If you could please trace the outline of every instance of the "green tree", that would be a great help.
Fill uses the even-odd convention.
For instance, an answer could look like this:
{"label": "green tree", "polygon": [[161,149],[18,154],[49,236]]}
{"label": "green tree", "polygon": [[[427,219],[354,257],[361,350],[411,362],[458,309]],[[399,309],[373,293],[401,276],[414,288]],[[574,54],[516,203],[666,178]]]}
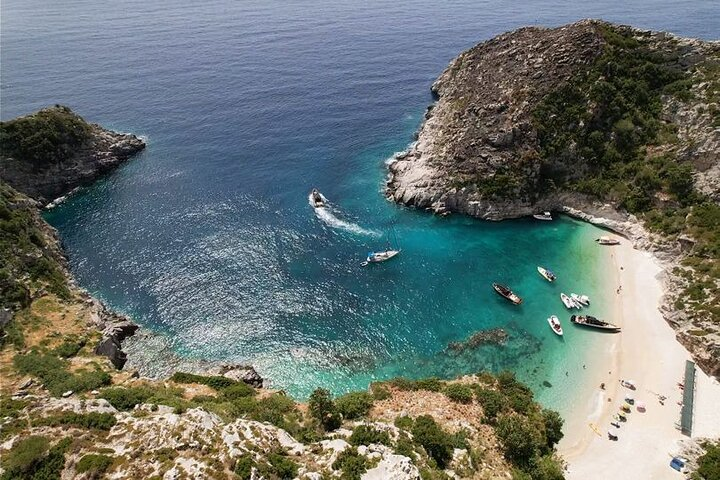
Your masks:
{"label": "green tree", "polygon": [[503,415],[498,421],[496,430],[496,434],[503,444],[505,457],[512,463],[521,467],[527,467],[535,456],[537,455],[543,443],[540,433],[536,427],[525,417],[520,415]]}
{"label": "green tree", "polygon": [[415,441],[422,446],[430,457],[434,459],[439,468],[444,468],[448,464],[452,457],[453,450],[451,437],[441,428],[431,416],[424,415],[417,418],[412,429],[412,433]]}
{"label": "green tree", "polygon": [[339,397],[334,401],[339,412],[347,419],[356,419],[367,415],[373,405],[373,395],[367,392],[352,392]]}
{"label": "green tree", "polygon": [[544,409],[542,412],[543,420],[545,428],[545,433],[548,449],[552,449],[564,436],[562,429],[564,422],[558,412],[548,409]]}
{"label": "green tree", "polygon": [[318,420],[326,431],[331,431],[337,429],[341,425],[342,421],[341,417],[334,402],[333,401],[329,391],[325,389],[318,388],[310,396],[308,404],[308,408],[311,416]]}

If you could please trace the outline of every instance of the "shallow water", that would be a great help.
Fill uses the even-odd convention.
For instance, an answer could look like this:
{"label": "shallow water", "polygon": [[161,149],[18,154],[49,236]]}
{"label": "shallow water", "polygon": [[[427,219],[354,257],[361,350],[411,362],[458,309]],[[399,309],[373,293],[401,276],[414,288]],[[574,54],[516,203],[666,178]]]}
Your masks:
{"label": "shallow water", "polygon": [[[565,218],[549,223],[521,220],[490,224],[460,217],[438,218],[387,203],[382,195],[386,159],[409,143],[430,100],[429,85],[458,52],[504,31],[529,24],[554,25],[592,16],[709,39],[717,34],[712,18],[720,18],[718,2],[679,1],[621,2],[392,2],[261,2],[257,4],[227,1],[162,3],[8,0],[2,6],[2,119],[7,119],[56,102],[70,105],[89,120],[148,137],[148,150],[46,216],[59,230],[79,283],[163,338],[162,344],[183,357],[253,363],[276,386],[302,398],[318,385],[339,392],[366,387],[369,381],[397,376],[452,376],[487,369],[511,368],[534,387],[544,402],[562,409],[572,402],[567,390],[581,383],[582,367],[606,340],[571,326],[558,297],[560,290],[589,293],[596,314],[608,300],[594,228]],[[487,346],[457,356],[446,351],[447,343],[464,339],[479,329],[505,327],[512,337],[505,347]],[[384,247],[392,227],[403,253],[386,265],[359,266],[367,251]],[[489,288],[493,280],[509,284],[526,299],[520,307],[510,306]],[[306,194],[315,185],[332,201],[332,210],[318,216],[309,205]],[[553,312],[561,315],[566,333],[563,340],[553,335],[544,319]],[[556,286],[545,282],[534,269],[537,265],[551,266],[560,276]],[[153,359],[152,344],[135,345],[136,353]]]}

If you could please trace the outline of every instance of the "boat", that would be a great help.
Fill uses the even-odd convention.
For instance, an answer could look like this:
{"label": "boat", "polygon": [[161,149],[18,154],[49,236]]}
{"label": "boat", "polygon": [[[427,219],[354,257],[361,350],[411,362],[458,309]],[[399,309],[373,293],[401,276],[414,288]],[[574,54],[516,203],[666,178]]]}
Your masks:
{"label": "boat", "polygon": [[570,319],[572,323],[579,325],[590,327],[611,332],[619,332],[621,329],[621,327],[615,325],[598,319],[592,316],[580,316],[572,315]]}
{"label": "boat", "polygon": [[522,303],[522,299],[516,294],[508,287],[497,283],[493,283],[492,286],[495,291],[500,295],[508,300],[514,304],[518,305]]}
{"label": "boat", "polygon": [[533,214],[533,218],[537,219],[538,220],[549,221],[553,220],[553,219],[550,212],[546,211],[541,213],[535,214]]}
{"label": "boat", "polygon": [[313,188],[310,194],[310,201],[311,203],[314,208],[320,208],[325,207],[325,200],[326,200],[322,195],[317,189]]}
{"label": "boat", "polygon": [[563,293],[561,293],[560,296],[561,300],[565,306],[566,308],[571,309],[576,308],[580,308],[572,299]]}
{"label": "boat", "polygon": [[549,281],[552,282],[556,280],[556,275],[550,270],[540,266],[539,267],[538,265],[537,270],[540,274],[542,276]]}
{"label": "boat", "polygon": [[[401,249],[391,247],[389,240],[386,250],[382,251],[374,252],[369,252],[365,261],[360,265],[365,266],[371,264],[384,262],[393,258],[398,255],[401,251]],[[392,232],[395,246],[398,242],[393,228]]]}
{"label": "boat", "polygon": [[387,250],[379,252],[369,252],[365,262],[362,263],[362,267],[372,263],[379,263],[384,262],[393,258],[399,254],[401,250],[391,250]]}
{"label": "boat", "polygon": [[547,319],[548,322],[553,332],[559,336],[563,336],[563,331],[559,320],[557,316],[553,315]]}
{"label": "boat", "polygon": [[588,295],[578,295],[574,293],[571,293],[570,297],[573,302],[574,302],[581,307],[584,307],[589,306],[589,297],[586,296]]}
{"label": "boat", "polygon": [[597,243],[601,245],[619,245],[620,241],[614,238],[606,236],[602,236],[597,239],[596,240]]}

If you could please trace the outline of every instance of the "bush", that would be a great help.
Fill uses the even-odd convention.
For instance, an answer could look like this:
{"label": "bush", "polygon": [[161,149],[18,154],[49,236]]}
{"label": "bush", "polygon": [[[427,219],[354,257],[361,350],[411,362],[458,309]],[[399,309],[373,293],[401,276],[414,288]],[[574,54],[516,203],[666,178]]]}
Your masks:
{"label": "bush", "polygon": [[546,444],[548,449],[551,450],[564,436],[562,429],[564,422],[558,412],[551,410],[543,409],[542,414],[545,430]]}
{"label": "bush", "polygon": [[365,425],[360,425],[355,427],[349,439],[349,443],[354,446],[376,444],[380,444],[390,446],[391,442],[388,432],[379,430],[371,426]]}
{"label": "bush", "polygon": [[206,385],[216,390],[220,390],[237,385],[240,383],[223,376],[205,376],[181,372],[175,372],[169,379],[175,382],[187,384],[190,383],[194,383]]}
{"label": "bush", "polygon": [[126,388],[120,387],[114,387],[103,389],[99,397],[106,400],[114,407],[118,410],[123,411],[132,410],[136,405],[144,403],[147,400],[152,396],[152,392],[147,389],[140,387],[130,387]]}
{"label": "bush", "polygon": [[707,442],[702,445],[706,452],[698,459],[698,470],[692,474],[693,480],[720,480],[720,442],[714,443]]}
{"label": "bush", "polygon": [[352,392],[339,397],[334,401],[339,412],[347,419],[354,419],[366,416],[373,405],[373,397],[370,393],[364,392]]}
{"label": "bush", "polygon": [[239,476],[241,480],[250,480],[252,472],[252,469],[255,465],[255,463],[251,455],[252,454],[244,454],[237,459],[234,469],[234,473]]}
{"label": "bush", "polygon": [[534,461],[530,471],[532,480],[565,480],[562,462],[557,458],[551,455],[546,455],[541,457],[537,457]]}
{"label": "bush", "polygon": [[225,400],[234,400],[238,398],[245,397],[253,396],[256,394],[256,390],[250,386],[244,383],[238,383],[225,388],[220,391],[221,398]]}
{"label": "bush", "polygon": [[467,404],[472,402],[473,398],[473,391],[472,387],[466,384],[457,383],[453,383],[446,386],[444,390],[444,394],[451,400],[455,402],[460,403]]}
{"label": "bush", "polygon": [[270,453],[267,457],[269,462],[277,476],[282,479],[291,479],[297,476],[298,469],[298,465],[286,456],[275,453]]}
{"label": "bush", "polygon": [[87,473],[88,477],[92,479],[100,478],[110,466],[113,461],[112,457],[100,454],[88,454],[81,458],[76,466],[76,471],[79,473]]}
{"label": "bush", "polygon": [[367,462],[366,458],[358,454],[357,449],[353,447],[354,448],[347,448],[339,454],[332,466],[333,470],[342,470],[341,479],[344,480],[360,480],[362,476],[367,470]]}
{"label": "bush", "polygon": [[415,391],[422,390],[439,392],[443,389],[444,383],[436,377],[432,377],[418,380],[410,380],[402,377],[398,377],[389,381],[390,385],[400,390],[411,391]]}
{"label": "bush", "polygon": [[308,409],[312,417],[318,420],[326,431],[331,431],[337,429],[341,425],[342,420],[335,404],[333,401],[329,391],[324,389],[319,388],[314,391],[309,398]]}
{"label": "bush", "polygon": [[15,367],[20,373],[32,375],[39,378],[43,383],[46,389],[53,395],[58,396],[67,391],[82,392],[99,388],[110,384],[111,378],[109,374],[101,370],[85,371],[79,371],[75,373],[70,373],[67,368],[67,363],[59,358],[49,354],[42,354],[36,351],[23,355],[16,355],[13,360]]}
{"label": "bush", "polygon": [[36,425],[61,426],[71,426],[81,428],[94,429],[108,431],[117,423],[115,416],[110,413],[91,412],[83,414],[72,412],[62,412],[62,413],[38,419],[35,423]]}
{"label": "bush", "polygon": [[505,404],[505,398],[500,392],[484,388],[478,388],[476,391],[476,395],[478,402],[482,405],[484,414],[484,421],[491,424],[495,422],[497,415],[503,411]]}
{"label": "bush", "polygon": [[62,439],[55,445],[48,450],[49,441],[45,437],[37,436],[31,436],[21,440],[8,452],[2,457],[2,465],[5,471],[1,478],[5,480],[19,480],[23,479],[44,480],[59,479],[65,463],[65,453],[72,442],[71,438]]}
{"label": "bush", "polygon": [[453,451],[451,438],[435,421],[431,416],[424,415],[417,418],[413,427],[412,432],[415,442],[422,446],[430,457],[434,459],[438,466],[443,470],[452,458]]}
{"label": "bush", "polygon": [[86,339],[65,339],[62,344],[57,347],[53,350],[53,353],[58,356],[64,358],[69,358],[74,356],[84,347],[86,343]]}
{"label": "bush", "polygon": [[394,425],[400,429],[408,430],[412,429],[413,425],[414,425],[414,421],[411,417],[407,416],[401,416],[394,419]]}
{"label": "bush", "polygon": [[531,424],[527,418],[519,415],[504,415],[498,421],[496,432],[497,436],[503,444],[505,457],[512,463],[522,468],[526,468],[537,454],[544,443],[537,428]]}
{"label": "bush", "polygon": [[373,383],[370,387],[374,400],[379,401],[385,400],[390,398],[393,396],[388,389],[384,386],[380,384]]}

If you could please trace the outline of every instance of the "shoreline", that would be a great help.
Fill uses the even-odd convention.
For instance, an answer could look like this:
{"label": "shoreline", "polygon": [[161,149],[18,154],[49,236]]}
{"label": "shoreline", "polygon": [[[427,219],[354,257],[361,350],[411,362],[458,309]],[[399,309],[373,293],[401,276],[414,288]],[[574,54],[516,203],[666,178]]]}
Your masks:
{"label": "shoreline", "polygon": [[[665,292],[663,282],[664,270],[658,259],[649,252],[635,249],[629,240],[623,240],[619,246],[607,248],[608,286],[622,285],[622,289],[613,302],[611,320],[620,324],[623,329],[605,348],[606,356],[588,371],[593,379],[587,396],[590,400],[566,417],[567,432],[558,449],[568,465],[567,479],[618,478],[677,478],[677,473],[668,466],[671,456],[682,453],[682,440],[688,440],[674,425],[679,422],[682,391],[677,385],[682,379],[686,360],[692,360],[691,354],[675,339],[675,332],[663,317],[660,308]],[[713,411],[712,406],[720,403],[720,385],[696,366],[696,390],[692,438],[720,435],[720,413]],[[644,402],[648,408],[643,414],[634,407],[617,432],[619,441],[609,441],[607,435],[612,417],[623,403],[624,394],[631,394],[637,402]],[[620,386],[619,379],[633,379],[638,390],[632,391]],[[659,400],[659,394],[667,397],[663,406]],[[600,382],[606,383],[606,391],[599,388]],[[595,424],[599,435],[589,426]]]}

